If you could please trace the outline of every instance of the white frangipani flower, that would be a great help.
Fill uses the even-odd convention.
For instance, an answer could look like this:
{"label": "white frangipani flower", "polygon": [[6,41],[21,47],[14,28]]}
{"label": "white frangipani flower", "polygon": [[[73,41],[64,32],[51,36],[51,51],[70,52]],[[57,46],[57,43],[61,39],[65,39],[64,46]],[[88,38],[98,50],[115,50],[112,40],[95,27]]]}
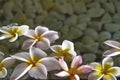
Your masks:
{"label": "white frangipani flower", "polygon": [[23,63],[18,64],[14,70],[11,76],[10,80],[17,80],[27,73],[27,71],[30,76],[35,78],[36,79],[47,79],[47,71],[56,70],[56,69],[60,69],[60,67],[57,60],[55,58],[51,57],[47,57],[47,54],[45,52],[38,48],[32,47],[30,47],[29,52],[30,53],[26,52],[21,52],[11,56],[12,57],[18,60],[23,61]]}
{"label": "white frangipani flower", "polygon": [[0,36],[0,40],[7,39],[5,38],[10,38],[10,40],[8,41],[12,42],[16,41],[18,38],[18,36],[22,36],[26,30],[27,31],[29,28],[29,26],[25,25],[18,26],[16,25],[7,25],[9,26],[4,26],[0,28],[0,32],[4,33]]}
{"label": "white frangipani flower", "polygon": [[67,60],[71,59],[76,56],[76,52],[74,50],[74,45],[71,41],[65,40],[64,40],[62,44],[63,45],[54,45],[49,48],[55,53],[54,56],[58,58],[59,58],[63,57],[66,61]]}

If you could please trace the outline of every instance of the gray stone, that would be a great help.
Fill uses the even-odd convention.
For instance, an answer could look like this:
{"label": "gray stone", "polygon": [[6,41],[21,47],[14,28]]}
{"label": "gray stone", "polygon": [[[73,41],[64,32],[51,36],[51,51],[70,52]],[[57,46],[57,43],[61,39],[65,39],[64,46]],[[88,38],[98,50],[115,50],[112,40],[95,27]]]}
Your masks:
{"label": "gray stone", "polygon": [[120,13],[118,13],[114,14],[114,16],[112,18],[113,22],[118,23],[116,24],[120,24]]}
{"label": "gray stone", "polygon": [[111,39],[112,36],[110,32],[106,31],[102,31],[101,33],[100,31],[99,37],[99,41],[104,41],[108,39]]}
{"label": "gray stone", "polygon": [[120,31],[118,31],[114,33],[113,36],[113,40],[120,41]]}
{"label": "gray stone", "polygon": [[91,2],[93,3],[88,3],[86,6],[89,8],[100,8],[101,7],[99,3],[100,2]]}
{"label": "gray stone", "polygon": [[73,15],[69,17],[65,20],[64,21],[64,25],[76,25],[77,23],[77,16],[75,15]]}
{"label": "gray stone", "polygon": [[82,24],[77,24],[76,28],[77,28],[82,31],[84,31],[87,27],[87,23],[80,23]]}
{"label": "gray stone", "polygon": [[112,21],[112,19],[109,13],[105,13],[101,20],[101,22],[104,24],[113,22]]}
{"label": "gray stone", "polygon": [[81,41],[81,43],[85,45],[89,44],[93,44],[95,42],[94,39],[89,36],[84,36]]}

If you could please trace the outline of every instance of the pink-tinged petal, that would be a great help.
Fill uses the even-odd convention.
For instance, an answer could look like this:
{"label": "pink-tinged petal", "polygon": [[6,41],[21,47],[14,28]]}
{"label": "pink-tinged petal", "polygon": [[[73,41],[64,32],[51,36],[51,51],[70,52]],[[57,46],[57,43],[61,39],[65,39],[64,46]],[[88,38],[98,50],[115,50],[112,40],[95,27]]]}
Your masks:
{"label": "pink-tinged petal", "polygon": [[74,50],[74,45],[71,41],[65,40],[64,40],[62,44],[62,49],[64,50],[68,49],[69,50]]}
{"label": "pink-tinged petal", "polygon": [[0,78],[5,78],[7,76],[7,72],[6,68],[2,67],[4,68],[1,68],[0,73]]}
{"label": "pink-tinged petal", "polygon": [[2,34],[1,36],[0,34],[0,40],[2,40],[10,37],[10,36],[6,34]]}
{"label": "pink-tinged petal", "polygon": [[82,64],[82,57],[81,56],[78,56],[74,57],[74,58],[71,64],[71,68],[76,68]]}
{"label": "pink-tinged petal", "polygon": [[42,50],[38,48],[32,47],[28,50],[31,50],[29,51],[31,55],[32,53],[32,57],[35,58],[39,58],[40,59],[47,56],[47,54]]}
{"label": "pink-tinged petal", "polygon": [[48,71],[57,70],[61,69],[60,68],[59,62],[57,61],[58,60],[52,57],[46,57],[48,58],[43,58],[41,59],[42,65],[43,63],[46,67]]}
{"label": "pink-tinged petal", "polygon": [[29,39],[27,41],[26,39],[23,43],[22,48],[23,49],[25,50],[30,48],[31,45],[32,47],[32,45],[34,41],[35,40]]}
{"label": "pink-tinged petal", "polygon": [[31,38],[33,38],[35,34],[35,31],[31,29],[30,29],[24,33],[24,36]]}
{"label": "pink-tinged petal", "polygon": [[111,67],[108,71],[117,77],[119,77],[120,75],[120,67]]}
{"label": "pink-tinged petal", "polygon": [[45,32],[42,36],[44,36],[44,37],[49,39],[50,41],[51,42],[52,42],[58,39],[59,37],[58,32],[54,31],[49,31]]}
{"label": "pink-tinged petal", "polygon": [[69,73],[65,71],[61,71],[61,72],[55,74],[56,76],[61,77],[66,77],[71,75]]}
{"label": "pink-tinged petal", "polygon": [[37,35],[41,35],[45,32],[49,31],[50,30],[46,27],[38,26],[35,28],[35,34]]}
{"label": "pink-tinged petal", "polygon": [[75,80],[80,80],[80,79],[79,75],[74,75]]}
{"label": "pink-tinged petal", "polygon": [[110,40],[108,40],[104,42],[106,44],[114,48],[120,49],[120,43],[116,41]]}
{"label": "pink-tinged petal", "polygon": [[10,41],[9,39],[9,42],[13,42],[17,40],[18,38],[18,34],[16,32],[14,37],[11,37]]}
{"label": "pink-tinged petal", "polygon": [[94,72],[92,73],[88,76],[88,80],[102,80],[100,79],[104,76],[98,72]]}
{"label": "pink-tinged petal", "polygon": [[25,63],[20,63],[22,64],[18,64],[15,68],[10,78],[10,80],[17,80],[27,73],[31,68],[32,66],[33,65],[29,65]]}
{"label": "pink-tinged petal", "polygon": [[101,71],[102,69],[102,65],[101,64],[96,62],[92,62],[90,65],[93,69],[93,70],[97,71]]}
{"label": "pink-tinged petal", "polygon": [[1,63],[2,65],[3,63],[4,67],[9,67],[14,64],[15,61],[16,60],[10,57],[6,57],[8,58],[3,59]]}
{"label": "pink-tinged petal", "polygon": [[115,76],[111,74],[107,75],[105,75],[103,76],[103,80],[117,80]]}
{"label": "pink-tinged petal", "polygon": [[28,31],[29,27],[28,25],[22,25],[18,28],[21,30],[22,30],[22,34],[24,34],[24,32]]}
{"label": "pink-tinged petal", "polygon": [[104,56],[115,56],[120,55],[120,51],[116,49],[112,49],[105,51],[103,55]]}
{"label": "pink-tinged petal", "polygon": [[67,64],[63,59],[59,59],[59,63],[61,67],[63,70],[68,71],[68,68]]}
{"label": "pink-tinged petal", "polygon": [[19,52],[21,53],[17,53],[13,55],[11,55],[11,57],[16,59],[19,60],[26,62],[30,62],[28,61],[30,58],[30,57],[29,53],[25,52]]}
{"label": "pink-tinged petal", "polygon": [[62,47],[61,45],[52,45],[54,46],[50,46],[50,48],[53,52],[58,53],[58,50],[63,48]]}
{"label": "pink-tinged petal", "polygon": [[37,66],[36,67],[32,67],[30,71],[29,70],[29,74],[30,76],[35,78],[36,79],[47,79],[47,71],[46,67],[42,64],[37,64]]}
{"label": "pink-tinged petal", "polygon": [[110,57],[105,57],[102,62],[103,67],[104,67],[108,68],[113,66],[113,59]]}
{"label": "pink-tinged petal", "polygon": [[50,41],[46,38],[43,39],[43,40],[36,43],[36,47],[41,48],[39,49],[45,50],[49,48],[50,46]]}
{"label": "pink-tinged petal", "polygon": [[88,65],[83,65],[79,67],[77,68],[79,69],[77,69],[79,73],[77,74],[87,74],[91,72],[92,71],[92,67]]}

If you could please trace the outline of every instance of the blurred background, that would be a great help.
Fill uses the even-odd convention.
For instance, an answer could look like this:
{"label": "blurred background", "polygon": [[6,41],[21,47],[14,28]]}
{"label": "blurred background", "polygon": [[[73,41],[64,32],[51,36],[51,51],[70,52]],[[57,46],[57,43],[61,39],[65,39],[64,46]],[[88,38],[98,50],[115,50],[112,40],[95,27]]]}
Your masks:
{"label": "blurred background", "polygon": [[[0,0],[0,27],[11,24],[12,23],[17,23],[21,25],[25,24],[31,26],[29,27],[33,29],[37,26],[42,25],[40,26],[45,26],[52,30],[58,31],[60,36],[59,40],[56,40],[54,44],[61,44],[63,40],[69,40],[73,42],[74,42],[75,49],[77,53],[82,55],[84,60],[84,64],[96,61],[101,61],[103,57],[102,56],[105,50],[109,49],[111,47],[109,47],[103,43],[105,40],[109,40],[109,39],[113,40],[120,41],[120,0]],[[23,37],[14,43],[10,43],[6,40],[0,41],[0,50],[7,54],[13,54],[16,52],[21,51],[21,48],[22,42],[26,39]],[[120,56],[119,56],[114,59],[115,63],[115,65],[119,65],[120,67]]]}

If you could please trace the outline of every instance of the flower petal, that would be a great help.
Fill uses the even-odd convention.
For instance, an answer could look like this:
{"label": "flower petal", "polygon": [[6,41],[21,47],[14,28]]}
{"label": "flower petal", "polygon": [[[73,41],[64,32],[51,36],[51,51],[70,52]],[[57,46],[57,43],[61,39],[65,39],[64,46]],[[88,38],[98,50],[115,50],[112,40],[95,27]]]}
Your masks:
{"label": "flower petal", "polygon": [[95,72],[91,73],[88,77],[88,80],[100,80],[103,76],[104,75],[100,74],[100,72]]}
{"label": "flower petal", "polygon": [[27,66],[29,65],[25,63],[20,63],[22,64],[18,64],[14,70],[10,78],[10,80],[17,80],[27,73],[30,69],[31,69],[32,65]]}
{"label": "flower petal", "polygon": [[39,49],[45,50],[49,48],[50,46],[50,41],[46,38],[43,39],[43,40],[36,43],[36,47],[41,48]]}
{"label": "flower petal", "polygon": [[56,74],[55,75],[59,77],[66,77],[70,75],[69,73],[65,71],[62,71]]}
{"label": "flower petal", "polygon": [[102,68],[101,64],[100,64],[96,62],[92,62],[90,65],[93,69],[93,70],[97,71],[101,71],[102,69]]}
{"label": "flower petal", "polygon": [[120,76],[120,67],[112,67],[107,71],[110,73],[116,76]]}
{"label": "flower petal", "polygon": [[29,49],[32,44],[33,44],[34,40],[30,39],[27,40],[26,40],[23,42],[22,49],[26,50],[24,49]]}
{"label": "flower petal", "polygon": [[28,61],[30,58],[30,57],[29,53],[25,52],[19,52],[21,53],[17,53],[13,55],[11,55],[11,57],[16,59],[19,60],[26,62],[30,62]]}
{"label": "flower petal", "polygon": [[50,41],[51,42],[52,42],[59,38],[58,32],[54,31],[48,31],[43,34],[44,37],[49,39]]}
{"label": "flower petal", "polygon": [[74,58],[71,64],[71,68],[76,68],[82,64],[82,57],[81,56],[78,56],[74,57]]}
{"label": "flower petal", "polygon": [[32,67],[32,68],[29,72],[29,74],[30,76],[35,78],[36,79],[47,79],[47,71],[46,67],[42,64],[38,64],[37,67]]}
{"label": "flower petal", "polygon": [[3,63],[4,67],[10,67],[15,61],[16,60],[10,57],[6,57],[8,58],[3,59],[1,63],[2,65]]}
{"label": "flower petal", "polygon": [[3,78],[7,76],[7,72],[6,68],[3,67],[0,71],[0,78]]}
{"label": "flower petal", "polygon": [[34,34],[35,36],[35,31],[31,29],[30,29],[24,33],[24,36],[31,38],[33,38]]}
{"label": "flower petal", "polygon": [[107,69],[113,66],[113,59],[110,57],[105,57],[102,62],[102,65],[104,69]]}
{"label": "flower petal", "polygon": [[116,49],[112,49],[105,51],[103,55],[104,56],[113,56],[120,55],[120,51]]}
{"label": "flower petal", "polygon": [[10,37],[10,36],[6,34],[2,34],[1,36],[0,34],[0,40],[2,40]]}
{"label": "flower petal", "polygon": [[75,79],[76,80],[80,80],[80,79],[79,75],[74,75]]}
{"label": "flower petal", "polygon": [[27,25],[21,25],[19,28],[19,30],[22,30],[22,33],[20,35],[24,34],[27,30],[28,32],[29,26]]}
{"label": "flower petal", "polygon": [[69,50],[68,53],[72,55],[73,58],[76,57],[77,53],[73,50]]}
{"label": "flower petal", "polygon": [[16,32],[14,37],[10,37],[12,38],[8,41],[10,42],[13,42],[18,39],[18,34]]}
{"label": "flower petal", "polygon": [[105,75],[103,76],[103,80],[117,80],[115,76],[111,74],[107,75]]}
{"label": "flower petal", "polygon": [[64,40],[62,44],[62,50],[66,50],[66,49],[70,50],[74,50],[74,45],[71,41],[65,40]]}
{"label": "flower petal", "polygon": [[62,47],[61,45],[52,45],[54,46],[50,46],[50,48],[53,52],[58,53],[58,50],[63,48]]}
{"label": "flower petal", "polygon": [[49,31],[50,30],[46,27],[41,26],[37,26],[35,29],[35,34],[38,35],[36,34],[41,35],[45,32]]}
{"label": "flower petal", "polygon": [[104,42],[106,44],[114,48],[120,49],[120,43],[116,41],[110,40],[108,40]]}
{"label": "flower petal", "polygon": [[48,57],[46,58],[42,58],[41,61],[46,67],[48,71],[56,70],[60,69],[60,66],[57,60],[58,59],[56,59],[52,57]]}
{"label": "flower petal", "polygon": [[64,58],[60,59],[59,58],[59,63],[63,70],[68,71],[68,68],[67,63],[62,59]]}
{"label": "flower petal", "polygon": [[79,73],[77,74],[87,74],[91,72],[92,71],[92,67],[88,65],[83,65],[79,67],[77,68],[79,69],[77,69]]}

